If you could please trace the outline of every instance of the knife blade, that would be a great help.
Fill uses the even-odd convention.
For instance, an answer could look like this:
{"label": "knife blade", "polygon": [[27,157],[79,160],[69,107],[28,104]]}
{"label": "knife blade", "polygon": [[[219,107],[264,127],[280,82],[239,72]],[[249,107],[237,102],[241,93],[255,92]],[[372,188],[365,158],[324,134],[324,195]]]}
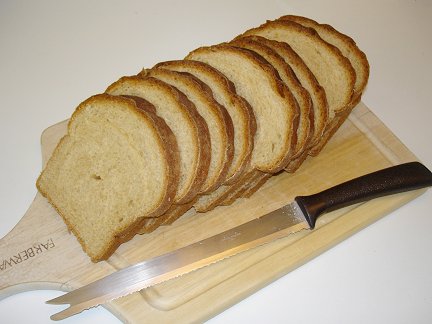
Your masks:
{"label": "knife blade", "polygon": [[239,253],[283,237],[301,230],[314,229],[318,217],[322,214],[358,203],[384,196],[432,186],[432,172],[419,162],[411,162],[391,167],[362,176],[348,181],[312,195],[296,197],[293,202],[258,218],[216,235],[171,252],[136,264],[118,271],[94,282],[46,302],[54,305],[67,304],[71,305],[64,310],[51,316],[51,320],[61,320],[106,302],[132,293],[203,267]]}

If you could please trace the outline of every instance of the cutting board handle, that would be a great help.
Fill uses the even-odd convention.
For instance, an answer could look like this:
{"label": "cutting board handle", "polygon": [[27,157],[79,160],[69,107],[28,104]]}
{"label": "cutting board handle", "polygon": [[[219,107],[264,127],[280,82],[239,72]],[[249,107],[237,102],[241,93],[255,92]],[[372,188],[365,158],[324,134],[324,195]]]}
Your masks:
{"label": "cutting board handle", "polygon": [[4,298],[18,292],[40,288],[58,288],[60,280],[57,283],[54,272],[63,271],[64,267],[70,265],[70,262],[59,262],[58,258],[68,258],[64,254],[66,245],[69,240],[66,226],[62,222],[60,218],[55,211],[42,196],[38,193],[24,216],[16,226],[4,237],[0,241],[0,299]]}

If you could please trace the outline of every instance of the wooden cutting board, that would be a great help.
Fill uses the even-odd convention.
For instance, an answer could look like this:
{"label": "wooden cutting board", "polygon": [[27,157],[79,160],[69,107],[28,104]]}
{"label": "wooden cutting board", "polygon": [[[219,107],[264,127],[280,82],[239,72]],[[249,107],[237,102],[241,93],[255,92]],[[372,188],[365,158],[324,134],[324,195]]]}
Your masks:
{"label": "wooden cutting board", "polygon": [[[239,200],[231,206],[218,208],[205,214],[195,214],[190,212],[172,225],[162,227],[150,234],[139,236],[121,246],[108,261],[95,264],[91,262],[54,210],[39,193],[22,219],[12,231],[0,241],[0,299],[18,292],[35,289],[57,289],[67,291],[81,286],[124,267],[154,256],[165,253],[226,230],[278,208],[291,201],[296,195],[311,194],[357,176],[396,164],[416,160],[415,156],[396,138],[364,104],[360,103],[346,122],[318,157],[308,159],[295,174],[282,173],[274,177],[251,198]],[[315,230],[298,232],[285,238],[241,254],[183,276],[108,303],[104,306],[124,322],[139,323],[147,322],[170,323],[196,322],[208,319],[328,249],[368,225],[420,195],[425,190],[420,190],[374,200],[322,216]],[[47,128],[41,136],[43,161],[47,160],[56,144],[66,130],[66,121]]]}

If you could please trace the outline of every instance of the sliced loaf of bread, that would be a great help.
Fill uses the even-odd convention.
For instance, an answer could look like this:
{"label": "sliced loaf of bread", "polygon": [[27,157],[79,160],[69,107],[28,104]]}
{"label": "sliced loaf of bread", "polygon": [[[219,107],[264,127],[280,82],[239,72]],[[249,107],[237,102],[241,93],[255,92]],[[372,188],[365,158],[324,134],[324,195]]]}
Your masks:
{"label": "sliced loaf of bread", "polygon": [[94,262],[108,258],[119,245],[133,236],[147,217],[155,217],[164,212],[171,204],[176,192],[179,175],[179,157],[176,139],[169,128],[162,119],[145,109],[139,109],[133,100],[104,94],[94,96],[81,103],[73,114],[68,125],[68,134],[62,138],[37,181],[38,189],[58,211],[71,231],[78,239],[84,250]]}
{"label": "sliced loaf of bread", "polygon": [[61,140],[37,181],[37,188],[57,210],[89,256],[95,262],[108,258],[118,246],[138,233],[150,232],[162,225],[170,224],[192,207],[199,212],[205,212],[217,206],[230,204],[240,197],[248,197],[261,187],[273,174],[282,170],[293,172],[299,168],[308,155],[317,155],[360,100],[369,76],[369,66],[366,58],[352,39],[329,26],[304,17],[288,15],[249,30],[228,43],[195,49],[183,60],[160,63],[136,76],[122,78],[107,88],[106,93],[89,98],[76,109],[68,125],[68,133]]}

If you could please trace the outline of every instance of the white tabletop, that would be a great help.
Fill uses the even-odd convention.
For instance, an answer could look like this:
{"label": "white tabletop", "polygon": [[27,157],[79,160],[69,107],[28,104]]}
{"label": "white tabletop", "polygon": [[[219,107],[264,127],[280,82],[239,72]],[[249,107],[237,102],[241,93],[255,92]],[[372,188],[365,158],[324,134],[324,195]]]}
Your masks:
{"label": "white tabletop", "polygon": [[[432,82],[432,42],[429,34],[432,29],[432,1],[329,0],[283,1],[256,0],[180,1],[4,1],[0,3],[0,199],[1,208],[0,237],[12,229],[25,212],[36,192],[34,183],[41,169],[39,137],[44,128],[69,117],[76,105],[86,98],[103,90],[120,76],[135,73],[143,67],[150,67],[160,61],[180,58],[196,47],[225,41],[251,27],[284,14],[300,14],[330,24],[353,37],[367,55],[371,66],[370,81],[362,100],[427,167],[432,168],[432,108],[430,99]],[[432,190],[422,196],[212,319],[210,323],[432,323],[432,234]],[[60,294],[56,291],[33,291],[15,295],[0,301],[0,323],[50,323],[49,315],[61,308],[45,305],[44,301]],[[69,319],[64,323],[119,323],[118,319],[100,306]]]}

